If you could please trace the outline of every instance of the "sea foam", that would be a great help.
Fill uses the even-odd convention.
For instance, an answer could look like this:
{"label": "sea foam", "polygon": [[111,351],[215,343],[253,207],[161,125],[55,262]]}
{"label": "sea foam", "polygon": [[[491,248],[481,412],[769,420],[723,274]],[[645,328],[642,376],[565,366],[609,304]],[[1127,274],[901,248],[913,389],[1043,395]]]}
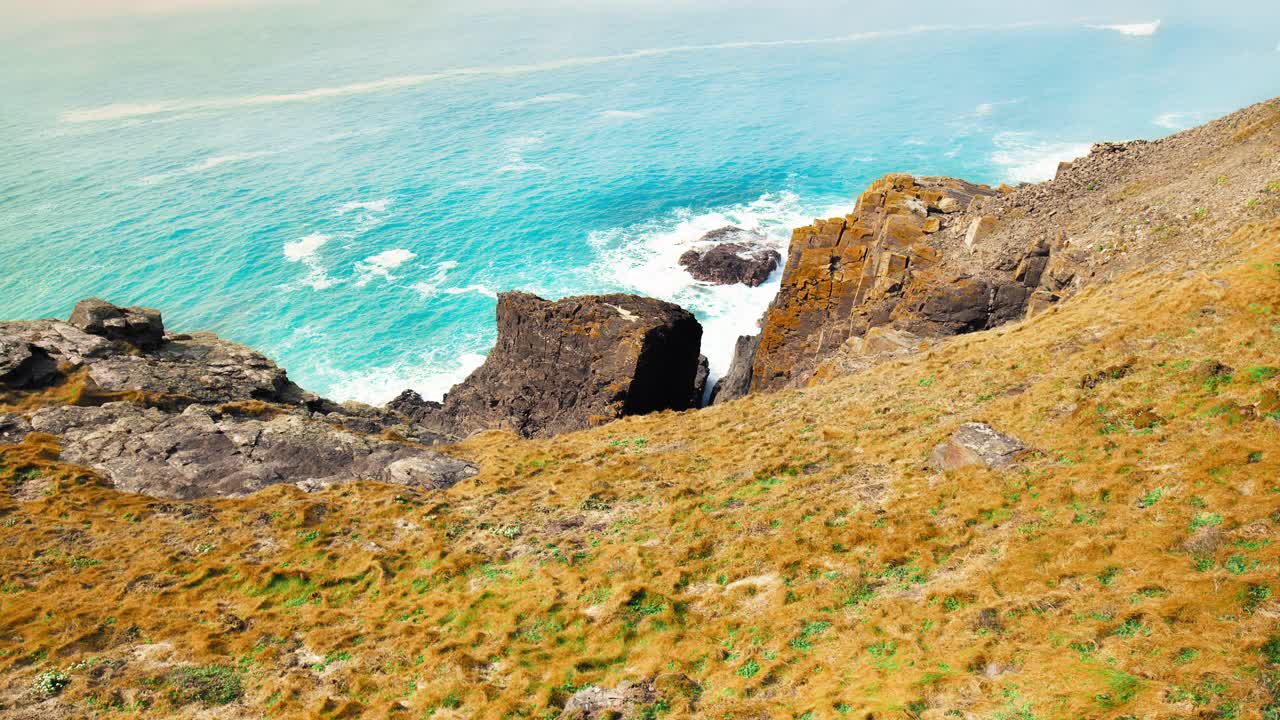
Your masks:
{"label": "sea foam", "polygon": [[1092,145],[1085,143],[1045,142],[1028,133],[1007,132],[996,135],[994,142],[997,149],[991,156],[992,162],[1005,168],[1005,180],[1012,183],[1029,183],[1045,181],[1054,178],[1060,162],[1073,160],[1089,154]]}
{"label": "sea foam", "polygon": [[760,287],[737,285],[716,286],[694,280],[678,262],[680,255],[691,248],[704,245],[698,241],[709,231],[731,225],[758,233],[785,258],[792,228],[808,224],[813,218],[843,215],[852,207],[805,204],[796,193],[787,191],[764,194],[752,202],[707,210],[679,209],[655,219],[628,226],[590,232],[589,241],[597,250],[599,258],[592,269],[604,284],[627,291],[675,302],[695,313],[703,326],[702,353],[708,357],[712,382],[722,376],[731,362],[737,337],[759,332],[757,322],[779,289],[780,268]]}
{"label": "sea foam", "polygon": [[357,276],[356,287],[364,286],[374,279],[380,278],[388,281],[395,279],[391,272],[415,258],[416,254],[406,249],[395,248],[386,250],[366,258],[356,263],[355,268]]}
{"label": "sea foam", "polygon": [[1153,36],[1158,32],[1162,25],[1162,20],[1156,20],[1151,22],[1127,24],[1112,24],[1092,25],[1088,26],[1093,29],[1112,31],[1117,32],[1123,35],[1133,37],[1148,37]]}
{"label": "sea foam", "polygon": [[329,235],[314,233],[295,241],[284,244],[284,257],[291,262],[300,262],[312,257],[323,245],[331,239]]}
{"label": "sea foam", "polygon": [[462,381],[484,362],[485,356],[478,353],[464,352],[452,357],[446,357],[434,350],[420,355],[407,355],[390,364],[367,371],[343,372],[321,369],[320,374],[328,378],[333,396],[381,406],[407,389],[412,389],[428,400],[439,401],[453,386]]}
{"label": "sea foam", "polygon": [[575,99],[580,96],[575,93],[555,93],[532,97],[522,100],[501,102],[495,103],[494,107],[503,110],[509,110],[522,108],[537,105],[560,103]]}
{"label": "sea foam", "polygon": [[347,202],[340,205],[335,209],[336,214],[343,215],[353,211],[360,210],[371,212],[385,212],[392,202],[390,199],[378,199],[369,201],[357,201]]}
{"label": "sea foam", "polygon": [[276,154],[281,151],[252,151],[212,156],[186,166],[176,171],[154,174],[146,176],[142,179],[142,183],[148,185],[157,184],[176,177],[203,173],[228,164],[242,162]]}

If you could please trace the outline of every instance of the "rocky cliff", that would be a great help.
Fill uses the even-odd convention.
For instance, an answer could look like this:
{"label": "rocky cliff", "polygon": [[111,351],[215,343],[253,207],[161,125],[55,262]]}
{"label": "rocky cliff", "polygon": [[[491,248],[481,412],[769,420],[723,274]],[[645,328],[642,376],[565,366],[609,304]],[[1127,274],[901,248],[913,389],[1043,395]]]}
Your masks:
{"label": "rocky cliff", "polygon": [[498,303],[499,340],[482,367],[451,391],[443,404],[427,402],[409,391],[384,408],[333,402],[300,389],[266,356],[208,333],[166,333],[159,310],[119,307],[95,298],[77,304],[69,321],[0,322],[0,439],[9,444],[35,434],[56,444],[60,459],[88,468],[119,490],[176,498],[241,495],[284,482],[308,490],[355,480],[370,480],[441,489],[475,473],[477,468],[428,448],[482,430],[505,429],[523,436],[546,436],[588,427],[629,415],[698,407],[706,377],[706,361],[698,354],[702,328],[690,313],[673,304],[629,295],[569,298],[553,303],[525,293],[507,293]]}
{"label": "rocky cliff", "polygon": [[572,297],[552,302],[527,293],[511,292],[500,295],[496,311],[498,340],[481,367],[449,391],[442,404],[428,403],[410,392],[399,397],[390,406],[413,418],[460,437],[485,429],[504,429],[525,437],[543,437],[597,425],[629,415],[639,415],[664,410],[685,410],[699,406],[706,377],[706,360],[699,355],[702,328],[692,314],[672,303],[626,294]]}
{"label": "rocky cliff", "polygon": [[[778,295],[762,319],[757,339],[741,342],[725,386],[716,393],[717,403],[751,392],[800,386],[834,375],[861,370],[884,359],[918,351],[950,336],[991,328],[1042,311],[1084,287],[1138,269],[1152,270],[1194,264],[1214,255],[1217,244],[1237,223],[1276,212],[1276,196],[1266,188],[1279,167],[1274,144],[1274,103],[1264,103],[1195,129],[1162,140],[1096,144],[1088,156],[1061,165],[1055,180],[1028,186],[991,188],[953,179],[888,175],[867,187],[849,216],[818,221],[794,231]],[[1254,195],[1239,201],[1241,189]]]}

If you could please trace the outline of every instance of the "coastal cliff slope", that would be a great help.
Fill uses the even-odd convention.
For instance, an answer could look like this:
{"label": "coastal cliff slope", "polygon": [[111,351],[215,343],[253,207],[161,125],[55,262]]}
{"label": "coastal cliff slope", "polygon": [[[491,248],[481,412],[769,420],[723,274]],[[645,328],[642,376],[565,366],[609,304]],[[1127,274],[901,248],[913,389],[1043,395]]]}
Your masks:
{"label": "coastal cliff slope", "polygon": [[1041,311],[1087,286],[1138,269],[1190,268],[1219,255],[1218,243],[1243,221],[1270,218],[1280,209],[1267,184],[1280,174],[1280,160],[1275,151],[1277,103],[1271,100],[1162,140],[1096,144],[1087,156],[1060,165],[1055,180],[1030,186],[990,188],[955,179],[888,175],[869,186],[848,216],[820,220],[794,231],[779,293],[761,320],[761,334],[742,342],[717,398],[721,402],[751,392],[802,386],[814,380],[864,368],[880,357],[912,352],[947,337],[989,328]]}
{"label": "coastal cliff slope", "polygon": [[[1035,313],[925,342],[694,412],[656,412],[542,440],[486,431],[449,446],[411,445],[476,469],[446,483],[274,483],[241,498],[160,498],[113,489],[102,475],[64,456],[57,434],[20,426],[38,413],[89,413],[128,406],[186,416],[188,409],[150,407],[148,394],[86,395],[73,377],[5,396],[10,425],[0,427],[0,715],[16,718],[147,717],[662,718],[1239,718],[1280,716],[1280,178],[1280,107],[1273,101],[1185,136],[1205,139],[1204,158],[1228,157],[1241,174],[1221,174],[1219,163],[1168,165],[1165,189],[1196,188],[1194,196],[1169,195],[1170,217],[1130,226],[1127,187],[1067,190],[1058,184],[1104,160],[1077,163],[1052,184],[991,193],[990,207],[1017,254],[1044,234],[1038,209],[1024,225],[1010,204],[1034,196],[1037,209],[1075,198],[1113,198],[1094,219],[1080,206],[1067,237],[1129,239],[1113,252],[1077,243],[1070,256],[1084,281]],[[259,366],[253,384],[270,398],[246,398],[195,422],[262,421],[268,405],[302,407],[310,427],[402,444],[415,424],[390,410],[328,407]],[[110,362],[143,364],[157,352],[149,319],[141,311],[112,321],[138,349]],[[51,370],[32,350],[14,354],[13,383],[43,383]],[[886,325],[877,344],[920,329]]]}

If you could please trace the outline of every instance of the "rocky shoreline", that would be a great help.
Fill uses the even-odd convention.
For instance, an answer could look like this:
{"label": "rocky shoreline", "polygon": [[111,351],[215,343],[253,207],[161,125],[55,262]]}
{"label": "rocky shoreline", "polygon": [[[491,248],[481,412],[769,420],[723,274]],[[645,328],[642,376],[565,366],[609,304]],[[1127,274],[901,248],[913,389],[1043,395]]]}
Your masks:
{"label": "rocky shoreline", "polygon": [[[349,481],[370,480],[441,489],[477,473],[477,467],[432,449],[483,431],[504,430],[526,438],[545,438],[635,415],[698,408],[706,391],[707,361],[699,352],[703,329],[691,313],[669,302],[623,294],[545,300],[525,292],[501,294],[497,308],[498,341],[483,365],[436,403],[407,391],[384,407],[330,401],[297,387],[267,356],[209,333],[167,333],[160,311],[90,299],[77,303],[68,320],[0,321],[0,441],[10,445],[35,436],[56,443],[62,460],[88,468],[120,490],[174,498],[239,495],[284,482],[309,490]],[[1044,311],[1091,283],[1138,269],[1189,267],[1212,256],[1212,239],[1232,223],[1279,210],[1270,188],[1242,208],[1209,217],[1197,205],[1222,193],[1222,183],[1204,173],[1189,178],[1172,172],[1194,155],[1203,163],[1266,179],[1280,160],[1258,158],[1248,142],[1274,119],[1274,107],[1265,103],[1161,141],[1095,145],[1089,156],[1062,165],[1055,180],[1037,185],[993,188],[956,179],[890,174],[872,183],[846,217],[818,220],[793,232],[777,296],[759,322],[760,332],[739,338],[732,367],[710,393],[714,403],[814,383],[927,349],[953,336],[989,329]],[[737,227],[712,232],[680,262],[705,282],[760,284],[782,259]]]}

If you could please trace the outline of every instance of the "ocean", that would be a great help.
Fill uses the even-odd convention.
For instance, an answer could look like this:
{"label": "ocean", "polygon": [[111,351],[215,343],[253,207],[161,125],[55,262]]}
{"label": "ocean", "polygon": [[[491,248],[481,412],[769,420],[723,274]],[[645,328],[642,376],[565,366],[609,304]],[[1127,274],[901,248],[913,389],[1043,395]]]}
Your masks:
{"label": "ocean", "polygon": [[335,399],[382,403],[409,387],[435,399],[479,364],[495,338],[496,293],[519,289],[550,297],[621,290],[681,303],[701,319],[714,377],[726,370],[736,336],[749,333],[776,290],[777,277],[759,288],[709,286],[692,281],[675,262],[703,233],[729,224],[761,231],[784,253],[791,228],[848,210],[860,189],[883,172],[948,175],[991,184],[1040,181],[1095,141],[1160,137],[1280,93],[1280,4],[1246,3],[1227,16],[1197,3],[1099,3],[1052,12],[1009,2],[953,9],[939,2],[871,11],[854,3],[543,3],[532,9],[509,3],[364,3],[103,1],[0,5],[6,18],[0,40],[0,318],[66,317],[75,301],[87,296],[160,308],[170,330],[211,330],[270,355],[302,386]]}

